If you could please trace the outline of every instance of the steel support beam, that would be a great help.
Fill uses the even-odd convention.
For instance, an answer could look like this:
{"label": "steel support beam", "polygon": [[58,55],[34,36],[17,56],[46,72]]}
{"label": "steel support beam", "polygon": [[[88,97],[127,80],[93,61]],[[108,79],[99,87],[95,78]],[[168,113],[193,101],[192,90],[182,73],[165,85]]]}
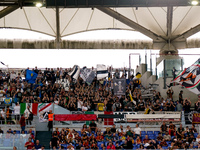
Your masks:
{"label": "steel support beam", "polygon": [[174,41],[186,41],[187,38],[199,32],[200,30],[200,24],[196,26],[195,27],[190,29],[182,34],[178,36],[171,40]]}
{"label": "steel support beam", "polygon": [[162,41],[166,39],[164,39],[153,32],[147,29],[133,21],[117,12],[109,8],[103,7],[99,7],[96,9],[98,9],[108,15],[114,18],[130,27],[140,32],[149,37],[155,41]]}
{"label": "steel support beam", "polygon": [[61,0],[46,0],[46,7],[53,7],[55,8],[57,6],[67,8],[76,8],[101,7],[161,7],[176,6],[174,7],[181,6],[191,6],[191,3],[190,5],[189,0]]}
{"label": "steel support beam", "polygon": [[60,20],[59,11],[59,7],[56,7],[56,48],[58,49],[62,48],[59,46],[61,46],[61,42],[60,29]]}
{"label": "steel support beam", "polygon": [[0,11],[0,19],[4,17],[14,11],[20,7],[18,6],[9,6],[4,9]]}
{"label": "steel support beam", "polygon": [[171,6],[167,7],[167,36],[169,40],[171,37],[172,27],[173,13],[173,8],[174,7]]}

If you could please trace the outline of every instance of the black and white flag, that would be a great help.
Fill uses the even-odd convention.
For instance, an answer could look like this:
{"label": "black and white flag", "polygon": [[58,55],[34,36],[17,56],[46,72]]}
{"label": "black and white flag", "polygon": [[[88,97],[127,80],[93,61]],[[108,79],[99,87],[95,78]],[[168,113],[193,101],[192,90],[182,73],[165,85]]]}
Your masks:
{"label": "black and white flag", "polygon": [[114,95],[125,95],[126,91],[126,79],[114,79],[113,81],[114,85],[113,83],[114,87]]}
{"label": "black and white flag", "polygon": [[90,69],[86,67],[83,67],[80,71],[80,77],[89,85],[90,85],[95,77],[95,72]]}
{"label": "black and white flag", "polygon": [[1,64],[6,66],[1,60],[0,62]]}
{"label": "black and white flag", "polygon": [[106,66],[102,64],[97,64],[97,80],[104,79],[102,78],[108,77],[108,71]]}
{"label": "black and white flag", "polygon": [[72,70],[69,74],[71,77],[77,80],[80,74],[80,67],[78,65],[74,65],[74,66]]}

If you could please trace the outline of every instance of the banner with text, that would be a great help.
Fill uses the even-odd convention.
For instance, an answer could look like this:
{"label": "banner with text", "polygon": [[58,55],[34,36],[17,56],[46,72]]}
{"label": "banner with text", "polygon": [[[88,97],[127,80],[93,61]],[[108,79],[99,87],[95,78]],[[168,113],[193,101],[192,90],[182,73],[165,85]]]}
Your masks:
{"label": "banner with text", "polygon": [[126,79],[115,79],[113,80],[114,86],[114,95],[125,95],[126,91]]}
{"label": "banner with text", "polygon": [[200,113],[194,113],[193,116],[192,123],[196,124],[200,124]]}

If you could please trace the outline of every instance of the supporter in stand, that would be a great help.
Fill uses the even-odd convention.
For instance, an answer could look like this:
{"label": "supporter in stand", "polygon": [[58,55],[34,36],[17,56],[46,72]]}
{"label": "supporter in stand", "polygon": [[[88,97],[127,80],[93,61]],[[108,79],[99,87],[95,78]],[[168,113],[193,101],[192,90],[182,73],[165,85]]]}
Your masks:
{"label": "supporter in stand", "polygon": [[28,148],[26,149],[28,150],[33,149],[34,145],[33,141],[32,143],[32,139],[33,138],[29,137],[28,142],[25,143],[24,147]]}
{"label": "supporter in stand", "polygon": [[150,139],[149,140],[148,135],[145,135],[145,138],[144,138],[142,143],[144,144],[149,143]]}
{"label": "supporter in stand", "polygon": [[89,125],[89,131],[90,133],[95,132],[95,134],[98,130],[97,125],[94,121],[94,119]]}
{"label": "supporter in stand", "polygon": [[55,135],[54,135],[50,142],[50,147],[52,148],[56,147],[54,148],[57,148],[59,144],[59,140],[57,136]]}
{"label": "supporter in stand", "polygon": [[166,131],[165,135],[163,137],[165,141],[171,141],[171,134],[170,136],[168,131]]}
{"label": "supporter in stand", "polygon": [[171,120],[169,127],[169,135],[174,136],[176,135],[176,127],[172,122]]}
{"label": "supporter in stand", "polygon": [[168,131],[168,127],[165,123],[164,121],[160,128],[160,132],[163,134],[164,134]]}
{"label": "supporter in stand", "polygon": [[183,102],[183,107],[185,112],[190,112],[191,103],[190,99],[185,98]]}
{"label": "supporter in stand", "polygon": [[184,137],[185,132],[183,126],[182,128],[182,124],[180,124],[180,126],[177,130],[177,137],[181,139],[185,138]]}
{"label": "supporter in stand", "polygon": [[139,124],[136,124],[136,128],[134,130],[135,137],[138,137],[136,136],[141,137],[141,127],[140,129]]}
{"label": "supporter in stand", "polygon": [[161,142],[163,139],[163,135],[162,137],[161,133],[159,133],[156,140],[159,142]]}
{"label": "supporter in stand", "polygon": [[39,140],[36,140],[36,143],[34,145],[34,149],[39,150],[37,149],[41,149],[42,145],[41,147]]}

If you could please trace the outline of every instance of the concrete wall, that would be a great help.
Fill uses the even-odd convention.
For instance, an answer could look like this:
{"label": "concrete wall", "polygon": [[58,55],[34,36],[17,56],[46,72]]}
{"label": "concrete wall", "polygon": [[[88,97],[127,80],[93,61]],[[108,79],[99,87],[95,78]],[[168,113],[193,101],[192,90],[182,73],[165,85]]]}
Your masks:
{"label": "concrete wall", "polygon": [[135,73],[139,72],[143,75],[147,70],[147,64],[141,64],[136,68],[136,72]]}
{"label": "concrete wall", "polygon": [[143,75],[142,73],[142,76],[140,80],[141,80],[141,84],[146,88],[150,87],[149,86],[149,84],[148,80],[150,77],[152,73],[150,71],[146,71]]}

